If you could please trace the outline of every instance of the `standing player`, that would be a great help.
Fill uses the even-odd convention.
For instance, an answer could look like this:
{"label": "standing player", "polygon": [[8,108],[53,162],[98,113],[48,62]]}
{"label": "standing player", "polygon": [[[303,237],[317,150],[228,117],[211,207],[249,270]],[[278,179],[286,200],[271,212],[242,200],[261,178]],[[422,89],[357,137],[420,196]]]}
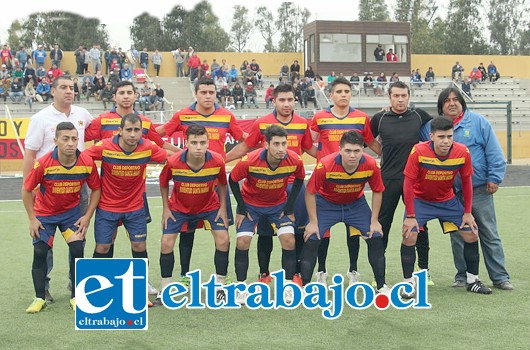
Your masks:
{"label": "standing player", "polygon": [[[216,103],[216,90],[214,80],[207,78],[201,78],[195,84],[195,94],[196,102],[189,107],[180,110],[175,113],[170,121],[156,129],[161,136],[170,135],[177,131],[185,132],[190,125],[200,125],[205,127],[208,132],[209,145],[209,149],[219,154],[224,158],[226,158],[225,144],[226,140],[226,134],[230,133],[235,140],[241,141],[246,137],[246,133],[240,128],[233,114],[229,111]],[[195,228],[191,227],[188,231],[183,230],[180,236],[179,247],[181,270],[181,282],[187,285],[188,279],[185,274],[189,272],[189,268],[193,246]],[[231,207],[227,190],[227,208],[229,221],[233,221]]]}
{"label": "standing player", "polygon": [[[293,206],[303,184],[305,173],[302,158],[294,152],[288,149],[288,132],[279,125],[271,125],[265,129],[265,147],[254,151],[245,156],[233,169],[230,175],[229,182],[238,204],[236,219],[237,243],[235,257],[235,266],[237,281],[244,282],[247,278],[247,274],[249,263],[248,252],[255,227],[263,216],[274,227],[282,247],[282,265],[287,280],[292,280],[296,270],[296,255],[295,248]],[[291,193],[287,195],[286,190],[289,178],[294,174],[295,179]],[[239,293],[238,298],[239,303],[245,303],[246,293]],[[292,299],[292,289],[287,289],[286,299]],[[241,190],[238,182],[245,179]]]}
{"label": "standing player", "polygon": [[[403,193],[404,169],[412,147],[420,141],[420,132],[422,128],[432,117],[422,109],[410,109],[408,106],[410,95],[409,87],[404,82],[397,82],[389,85],[389,97],[391,107],[389,111],[383,111],[375,114],[371,121],[371,128],[375,137],[379,136],[382,144],[381,167],[382,176],[385,187],[379,219],[383,229],[383,241],[386,252],[388,244],[389,235],[396,208]],[[429,247],[427,226],[424,226],[418,235],[416,246],[418,257],[418,264],[421,269],[428,269],[428,255]],[[429,285],[433,284],[429,274]]]}
{"label": "standing player", "polygon": [[[249,150],[265,143],[265,130],[270,125],[280,125],[288,132],[288,149],[301,156],[304,151],[316,158],[316,149],[313,145],[309,125],[306,119],[294,113],[295,98],[293,89],[290,84],[280,84],[273,90],[273,101],[275,108],[273,112],[255,121],[247,138],[227,153],[227,163],[246,154]],[[272,280],[269,270],[270,257],[273,249],[273,229],[266,220],[261,220],[257,226],[258,236],[257,249],[260,274],[258,281],[268,283]],[[300,255],[303,244],[303,232],[308,220],[304,197],[304,185],[301,190],[296,200],[294,208],[295,224],[295,233],[297,262],[300,260]],[[299,264],[297,263],[296,274],[293,279],[296,283],[301,284]],[[291,193],[294,176],[289,179],[289,184],[287,188],[287,193]]]}
{"label": "standing player", "polygon": [[90,157],[96,160],[102,160],[101,168],[102,188],[101,200],[96,211],[95,226],[95,235],[96,245],[93,258],[106,258],[112,243],[112,239],[120,221],[128,232],[131,244],[133,258],[147,258],[146,244],[147,228],[144,205],[145,179],[145,170],[148,162],[164,162],[167,157],[166,151],[160,148],[153,143],[146,141],[142,138],[142,120],[137,114],[128,114],[122,117],[119,133],[112,138],[102,140],[85,151]]}
{"label": "standing player", "polygon": [[[218,283],[225,284],[228,265],[229,246],[228,223],[226,204],[226,190],[227,180],[223,156],[208,150],[208,135],[205,127],[198,125],[192,125],[186,129],[186,150],[173,155],[169,158],[160,175],[160,184],[163,206],[162,226],[163,232],[161,244],[160,265],[162,279],[161,291],[170,283],[174,266],[174,255],[173,250],[178,233],[186,222],[194,227],[198,221],[204,221],[206,229],[212,230],[216,248],[214,258],[214,262],[216,270],[216,279]],[[169,198],[169,183],[172,179],[174,184],[172,192]],[[224,291],[218,291],[218,299],[224,299]],[[157,301],[161,301],[158,296]]]}
{"label": "standing player", "polygon": [[[54,142],[57,147],[52,151],[39,158],[32,170],[26,176],[22,190],[22,198],[30,223],[30,234],[33,239],[34,254],[32,272],[33,280],[36,296],[32,304],[25,311],[29,313],[36,313],[46,306],[45,295],[45,283],[47,271],[47,255],[53,244],[56,228],[59,228],[69,247],[69,263],[71,280],[75,280],[75,258],[83,258],[85,235],[92,216],[97,206],[101,194],[100,181],[94,161],[77,150],[78,140],[78,132],[72,122],[61,122],[56,126]],[[82,186],[86,181],[92,190],[90,197],[90,204],[86,213],[82,213],[80,206],[80,191]],[[75,288],[72,287],[70,304],[75,310]],[[35,196],[32,191],[40,185]]]}
{"label": "standing player", "polygon": [[[466,265],[467,291],[482,294],[491,294],[491,289],[486,287],[478,278],[479,264],[478,237],[478,229],[471,213],[473,192],[472,183],[472,176],[473,170],[470,153],[465,145],[453,142],[453,121],[446,117],[439,117],[432,120],[431,126],[430,141],[423,142],[414,146],[407,161],[404,172],[405,178],[403,188],[403,193],[406,210],[406,217],[403,224],[403,238],[401,248],[401,258],[404,280],[414,285],[413,273],[415,261],[415,246],[419,228],[432,219],[440,219],[446,227],[453,226],[449,230],[454,231],[458,230],[465,243],[463,254]],[[458,173],[461,177],[464,201],[464,206],[459,202],[454,193],[452,186]],[[411,293],[402,293],[402,297],[409,298],[415,297],[415,290]]]}
{"label": "standing player", "polygon": [[[348,131],[341,136],[340,143],[340,150],[321,159],[317,165],[308,183],[305,198],[310,221],[306,227],[304,235],[305,241],[301,260],[302,277],[304,285],[310,282],[316,261],[321,237],[336,223],[342,222],[352,229],[357,231],[357,235],[362,235],[368,246],[368,258],[373,270],[379,292],[389,293],[389,288],[385,283],[385,258],[383,244],[381,237],[382,227],[378,221],[378,217],[384,189],[378,164],[374,158],[363,153],[364,139],[357,131]],[[364,186],[368,182],[372,191],[372,212],[364,196]],[[350,285],[356,282],[350,279]],[[348,237],[352,236],[348,231]]]}
{"label": "standing player", "polygon": [[[86,109],[73,105],[74,97],[74,83],[70,77],[64,76],[60,76],[52,83],[51,93],[54,99],[52,104],[38,112],[32,117],[26,134],[24,158],[23,163],[23,177],[25,178],[32,168],[36,159],[53,150],[55,146],[54,141],[56,127],[59,122],[69,121],[74,125],[78,132],[78,140],[77,149],[84,150],[84,135],[85,129],[91,122],[93,118]],[[81,197],[80,204],[82,213],[86,212],[88,204],[88,190],[85,184],[81,190]],[[53,267],[53,250],[49,248],[47,261],[48,271],[48,276]],[[49,292],[49,277],[47,276],[45,290],[47,302],[53,302],[53,298]]]}
{"label": "standing player", "polygon": [[[360,133],[363,137],[365,144],[377,154],[380,155],[381,151],[381,146],[377,140],[373,136],[368,115],[362,111],[354,109],[350,105],[352,95],[351,84],[347,79],[340,77],[334,80],[331,84],[331,92],[330,97],[333,102],[333,106],[327,108],[315,114],[311,123],[311,130],[314,141],[318,141],[317,162],[324,157],[332,153],[339,151],[341,137],[346,131],[354,130]],[[348,277],[353,284],[358,280],[359,276],[357,272],[357,260],[359,249],[359,234],[349,235],[347,240],[350,262]],[[329,232],[326,232],[321,241],[319,249],[317,280],[322,283],[326,283],[327,276],[326,267],[326,261],[329,244]]]}

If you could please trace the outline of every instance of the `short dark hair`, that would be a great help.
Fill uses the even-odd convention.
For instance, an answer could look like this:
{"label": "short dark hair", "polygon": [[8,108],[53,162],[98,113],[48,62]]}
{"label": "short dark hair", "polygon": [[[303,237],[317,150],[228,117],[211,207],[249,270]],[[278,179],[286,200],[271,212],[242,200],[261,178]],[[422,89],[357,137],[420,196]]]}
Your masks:
{"label": "short dark hair", "polygon": [[57,124],[55,132],[55,136],[56,140],[59,136],[59,132],[61,131],[68,130],[77,130],[72,122],[61,122]]}
{"label": "short dark hair", "polygon": [[288,134],[284,127],[274,124],[267,127],[264,132],[265,138],[266,138],[266,142],[270,142],[273,137],[275,136],[284,137],[288,138]]}
{"label": "short dark hair", "polygon": [[125,122],[128,121],[133,124],[137,123],[138,122],[142,123],[140,116],[134,113],[129,113],[125,115],[122,118],[120,125],[121,128],[123,129],[125,125]]}
{"label": "short dark hair", "polygon": [[453,120],[447,117],[443,116],[439,116],[435,118],[434,118],[431,123],[431,132],[433,133],[437,131],[445,131],[453,129]]}
{"label": "short dark hair", "polygon": [[204,77],[199,79],[198,79],[194,86],[194,92],[197,93],[200,85],[214,85],[215,87],[215,83],[213,79]]}
{"label": "short dark hair", "polygon": [[364,145],[364,140],[362,136],[359,132],[351,130],[346,132],[342,135],[342,136],[340,140],[340,146],[341,148],[348,144],[360,145],[362,148]]}
{"label": "short dark hair", "polygon": [[66,76],[64,75],[62,76],[58,76],[53,82],[51,87],[53,88],[57,88],[58,85],[60,80],[65,80],[72,81],[72,78],[70,76]]}
{"label": "short dark hair", "polygon": [[441,91],[438,98],[437,109],[438,107],[438,113],[441,117],[443,114],[443,106],[446,100],[448,99],[451,92],[454,92],[457,98],[462,106],[462,110],[464,111],[467,109],[467,105],[463,96],[460,92],[456,87],[448,87]]}
{"label": "short dark hair", "polygon": [[280,92],[281,93],[286,92],[292,92],[294,97],[294,92],[293,87],[291,84],[285,83],[284,84],[280,84],[275,87],[273,91],[273,97],[276,99]]}
{"label": "short dark hair", "polygon": [[193,124],[188,127],[186,131],[186,138],[189,139],[189,137],[193,135],[195,136],[199,136],[206,135],[208,138],[208,133],[205,127],[201,125],[199,125]]}
{"label": "short dark hair", "polygon": [[115,93],[119,88],[126,86],[132,86],[134,92],[136,92],[136,88],[134,84],[130,81],[128,81],[124,80],[126,81],[121,81],[117,83],[115,89],[114,88]]}
{"label": "short dark hair", "polygon": [[401,81],[398,81],[391,84],[390,84],[388,92],[389,93],[389,97],[392,93],[392,88],[399,88],[406,89],[409,96],[410,96],[410,89],[408,85]]}
{"label": "short dark hair", "polygon": [[339,77],[335,79],[334,79],[331,84],[331,91],[333,91],[334,87],[340,84],[342,84],[346,85],[351,88],[351,84],[350,81],[343,77]]}

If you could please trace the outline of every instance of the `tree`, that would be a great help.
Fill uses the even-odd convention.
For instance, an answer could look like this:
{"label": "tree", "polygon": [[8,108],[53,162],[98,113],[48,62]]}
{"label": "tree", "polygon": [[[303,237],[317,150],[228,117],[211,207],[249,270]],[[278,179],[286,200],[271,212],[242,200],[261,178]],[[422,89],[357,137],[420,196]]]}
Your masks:
{"label": "tree", "polygon": [[483,36],[483,26],[478,15],[478,10],[481,5],[481,0],[450,0],[445,32],[445,39],[443,42],[444,54],[466,54],[470,55],[489,54],[489,47]]}
{"label": "tree", "polygon": [[230,41],[229,36],[220,25],[218,17],[214,15],[210,4],[206,1],[202,1],[196,5],[194,9],[189,12],[184,21],[182,36],[182,41],[188,45],[192,46],[199,51],[205,51],[220,52],[227,51]]}
{"label": "tree", "polygon": [[130,28],[130,36],[133,42],[134,46],[140,50],[146,47],[150,52],[160,48],[160,44],[162,43],[163,33],[160,22],[157,17],[152,16],[145,12],[135,18]]}
{"label": "tree", "polygon": [[389,21],[389,15],[387,6],[384,0],[361,0],[359,3],[359,21]]}
{"label": "tree", "polygon": [[9,29],[8,30],[8,43],[10,48],[14,49],[18,49],[20,46],[21,42],[20,37],[22,33],[22,25],[18,20],[14,20],[16,21],[13,21]]}
{"label": "tree", "polygon": [[35,47],[41,43],[46,49],[56,43],[60,45],[63,50],[72,51],[76,49],[79,45],[91,45],[95,43],[99,44],[104,47],[108,46],[108,34],[97,18],[86,18],[79,15],[67,12],[57,11],[50,12],[40,12],[32,14],[20,23],[20,28],[16,29],[17,25],[12,24],[10,35],[10,43],[15,44],[18,39],[19,44],[29,48]]}
{"label": "tree", "polygon": [[489,3],[491,11],[488,12],[489,23],[488,28],[490,31],[490,40],[493,46],[493,50],[503,55],[511,55],[519,53],[520,48],[521,36],[523,32],[525,23],[524,18],[525,15],[530,9],[526,0],[490,0]]}
{"label": "tree", "polygon": [[254,22],[265,41],[264,52],[275,52],[276,49],[273,38],[278,31],[274,23],[274,19],[271,11],[266,7],[262,6],[257,8],[257,17]]}
{"label": "tree", "polygon": [[299,52],[303,50],[303,28],[307,22],[308,18],[310,17],[310,13],[307,9],[303,9],[291,2],[282,2],[278,10],[278,17],[275,23],[280,32],[281,38],[279,44],[278,51],[283,52]]}
{"label": "tree", "polygon": [[411,30],[411,49],[413,53],[439,53],[439,42],[434,39],[433,30],[430,25],[437,9],[437,7],[427,0],[404,0],[398,2],[395,12],[395,20],[402,22],[410,22]]}
{"label": "tree", "polygon": [[184,22],[186,17],[188,13],[181,5],[177,5],[165,16],[162,23],[163,39],[161,44],[158,50],[169,51],[173,50],[178,47],[180,48],[184,48],[186,44],[182,38],[182,34],[184,27]]}
{"label": "tree", "polygon": [[238,52],[242,52],[246,46],[251,33],[253,29],[253,25],[248,16],[248,9],[244,6],[238,5],[234,5],[234,14],[232,19],[231,34],[231,43],[233,48]]}

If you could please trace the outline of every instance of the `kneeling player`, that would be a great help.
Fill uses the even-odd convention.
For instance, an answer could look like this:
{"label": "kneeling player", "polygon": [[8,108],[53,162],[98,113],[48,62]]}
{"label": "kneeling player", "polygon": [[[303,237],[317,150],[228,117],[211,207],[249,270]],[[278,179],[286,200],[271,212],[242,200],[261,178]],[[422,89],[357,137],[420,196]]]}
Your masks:
{"label": "kneeling player", "polygon": [[[36,296],[32,304],[25,311],[29,313],[36,313],[46,306],[45,295],[45,281],[47,270],[47,263],[46,259],[48,250],[52,248],[56,229],[59,228],[69,247],[70,257],[69,263],[71,280],[75,282],[75,258],[83,258],[84,252],[84,242],[87,229],[97,205],[101,194],[99,177],[95,163],[91,158],[77,151],[78,133],[74,125],[70,122],[62,122],[57,125],[54,140],[56,148],[39,159],[25,180],[22,190],[22,198],[30,223],[30,234],[33,239],[34,253],[32,275]],[[82,186],[86,181],[92,190],[86,215],[82,215],[80,207],[80,191]],[[75,288],[71,288],[71,297],[70,304],[75,310]],[[31,192],[40,185],[35,196]]]}
{"label": "kneeling player", "polygon": [[[287,140],[288,133],[284,128],[278,125],[271,125],[265,129],[265,147],[254,151],[243,157],[231,172],[229,182],[233,193],[238,203],[236,219],[237,243],[235,258],[235,265],[237,280],[243,283],[247,278],[247,274],[249,263],[248,252],[255,227],[262,217],[268,220],[276,229],[282,248],[282,265],[287,280],[292,280],[296,269],[296,261],[293,208],[295,200],[303,184],[305,173],[302,158],[294,152],[287,149],[288,145]],[[292,190],[288,197],[286,190],[290,177],[293,173],[295,178]],[[238,301],[241,305],[246,302],[246,293],[238,293]],[[292,300],[292,290],[287,288],[285,297],[287,301]],[[245,179],[241,190],[238,182]]]}
{"label": "kneeling player", "polygon": [[[161,286],[161,291],[170,283],[175,262],[173,250],[177,236],[185,223],[194,228],[199,221],[203,221],[205,228],[211,230],[215,241],[215,249],[214,261],[216,272],[216,281],[225,285],[227,272],[229,248],[228,221],[226,203],[226,189],[227,181],[223,157],[217,153],[208,150],[208,134],[205,127],[198,125],[190,125],[186,131],[186,145],[187,149],[175,154],[169,158],[160,175],[160,186],[163,205],[162,227],[163,233],[161,244],[160,265],[162,281]],[[224,299],[224,291],[220,290],[216,293],[218,301]],[[172,178],[174,184],[172,193],[169,198],[169,183]],[[154,304],[161,304],[160,294]],[[216,182],[218,189],[216,193]]]}
{"label": "kneeling player", "polygon": [[[444,117],[438,117],[432,120],[430,137],[431,141],[424,142],[416,145],[411,151],[404,171],[405,179],[403,189],[406,212],[406,217],[403,224],[403,237],[401,249],[401,255],[403,274],[405,281],[414,284],[412,276],[415,262],[415,245],[419,228],[432,219],[437,218],[445,223],[453,223],[465,242],[464,249],[464,256],[467,266],[467,291],[483,294],[491,294],[491,289],[485,286],[478,278],[479,265],[478,236],[478,229],[471,211],[473,193],[471,156],[466,146],[453,141],[453,123],[451,119]],[[464,208],[456,198],[452,187],[458,172],[461,178],[464,201]],[[413,298],[416,292],[402,293],[403,297]]]}
{"label": "kneeling player", "polygon": [[[310,221],[305,230],[304,237],[305,241],[302,253],[301,265],[302,277],[304,285],[309,283],[316,263],[321,237],[335,224],[341,222],[358,230],[366,241],[368,246],[368,258],[372,267],[378,291],[387,293],[389,289],[385,283],[385,259],[382,238],[382,228],[378,220],[384,186],[382,182],[380,170],[374,158],[363,153],[364,139],[357,131],[348,131],[341,136],[339,151],[323,157],[317,165],[308,183],[305,198]],[[373,192],[372,197],[372,211],[369,207],[364,196],[364,185],[368,182]],[[355,270],[349,273],[357,273]]]}

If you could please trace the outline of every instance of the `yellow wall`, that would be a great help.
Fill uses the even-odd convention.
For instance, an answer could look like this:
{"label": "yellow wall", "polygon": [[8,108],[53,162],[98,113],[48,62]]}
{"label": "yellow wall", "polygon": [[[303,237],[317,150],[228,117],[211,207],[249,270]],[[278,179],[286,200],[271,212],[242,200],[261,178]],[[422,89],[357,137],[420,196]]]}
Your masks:
{"label": "yellow wall", "polygon": [[[452,67],[457,60],[464,67],[466,72],[470,72],[473,67],[477,67],[481,61],[486,66],[493,60],[501,76],[511,76],[519,78],[530,78],[530,60],[530,56],[511,56],[447,55],[423,55],[413,54],[411,58],[411,65],[414,69],[419,68],[423,76],[431,65],[437,76],[450,76]],[[281,66],[285,63],[290,66],[294,60],[298,60],[301,66],[301,71],[304,70],[304,60],[303,53],[245,53],[227,52],[223,53],[215,52],[199,52],[198,55],[201,60],[206,59],[210,65],[214,57],[220,63],[224,57],[229,65],[234,64],[239,71],[240,64],[245,60],[251,61],[254,57],[260,65],[265,75],[278,75]],[[162,52],[163,60],[161,67],[160,76],[165,77],[169,77],[176,76],[176,66],[170,52]],[[61,67],[62,71],[67,70],[74,74],[76,69],[74,52],[65,52]],[[147,74],[152,75],[156,74],[151,63]],[[51,61],[47,57],[45,67],[51,67]]]}
{"label": "yellow wall", "polygon": [[464,68],[466,73],[469,73],[473,67],[477,67],[482,62],[486,68],[492,60],[501,76],[510,76],[520,78],[530,78],[530,56],[516,56],[460,55],[425,55],[413,54],[411,60],[411,68],[415,69],[419,68],[423,76],[430,65],[437,76],[451,76],[451,68],[458,60]]}

